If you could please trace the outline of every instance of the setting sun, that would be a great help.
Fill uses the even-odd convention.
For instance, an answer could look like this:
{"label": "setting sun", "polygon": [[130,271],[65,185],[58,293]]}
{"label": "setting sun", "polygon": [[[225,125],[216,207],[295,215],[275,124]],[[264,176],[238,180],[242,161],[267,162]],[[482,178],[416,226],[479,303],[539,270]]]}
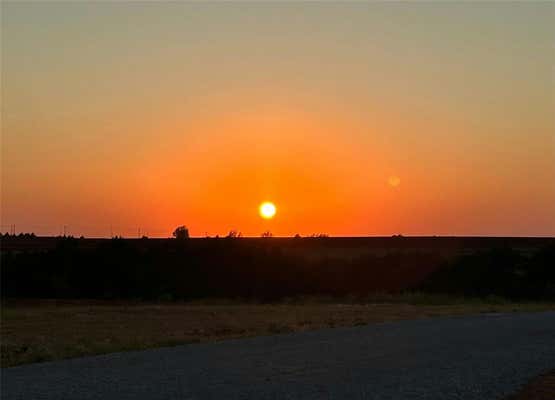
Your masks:
{"label": "setting sun", "polygon": [[259,209],[259,213],[262,218],[269,219],[273,218],[276,212],[276,208],[274,204],[270,202],[265,202],[260,205]]}

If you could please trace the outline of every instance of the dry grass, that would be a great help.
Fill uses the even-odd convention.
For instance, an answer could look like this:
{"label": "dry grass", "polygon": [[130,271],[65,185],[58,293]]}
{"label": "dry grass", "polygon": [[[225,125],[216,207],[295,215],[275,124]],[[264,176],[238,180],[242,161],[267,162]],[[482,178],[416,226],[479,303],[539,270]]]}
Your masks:
{"label": "dry grass", "polygon": [[397,303],[371,304],[336,304],[324,302],[305,302],[301,304],[254,304],[236,303],[218,304],[172,303],[88,302],[35,301],[9,303],[2,306],[1,343],[1,367],[111,352],[244,337],[302,331],[327,327],[352,326],[389,321],[445,316],[455,316],[488,312],[537,311],[555,308],[555,304],[520,304],[506,303],[492,304],[477,302],[443,305],[421,305]]}

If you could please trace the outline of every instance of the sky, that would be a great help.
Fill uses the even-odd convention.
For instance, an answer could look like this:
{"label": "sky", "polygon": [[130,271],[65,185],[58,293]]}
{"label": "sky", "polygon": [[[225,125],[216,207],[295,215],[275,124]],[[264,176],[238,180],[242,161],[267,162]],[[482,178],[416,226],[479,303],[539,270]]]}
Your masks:
{"label": "sky", "polygon": [[[1,2],[1,228],[53,236],[65,231],[76,236],[169,236],[177,225],[186,225],[193,236],[224,235],[232,229],[253,237],[270,230],[275,236],[322,233],[334,236],[367,235],[460,235],[555,236],[555,3],[511,3],[237,2],[34,2]],[[278,213],[270,220],[261,219],[257,209],[264,200],[274,202]]]}

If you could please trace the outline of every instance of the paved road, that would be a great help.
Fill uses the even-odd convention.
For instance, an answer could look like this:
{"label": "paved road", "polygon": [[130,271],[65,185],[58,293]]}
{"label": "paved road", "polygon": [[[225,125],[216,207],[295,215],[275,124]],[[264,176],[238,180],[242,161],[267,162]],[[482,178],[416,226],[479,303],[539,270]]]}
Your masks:
{"label": "paved road", "polygon": [[397,322],[350,328],[327,329],[303,333],[211,343],[116,354],[2,369],[2,399],[101,399],[105,400],[144,399],[438,399],[496,399],[514,391],[531,377],[555,367],[555,312],[531,314],[496,314],[466,317]]}

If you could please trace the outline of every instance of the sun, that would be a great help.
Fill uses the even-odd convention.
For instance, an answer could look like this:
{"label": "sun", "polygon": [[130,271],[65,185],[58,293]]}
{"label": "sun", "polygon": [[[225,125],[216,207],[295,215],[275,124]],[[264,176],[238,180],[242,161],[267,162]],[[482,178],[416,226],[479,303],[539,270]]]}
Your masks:
{"label": "sun", "polygon": [[266,219],[270,219],[274,217],[276,213],[276,206],[271,202],[263,202],[259,207],[259,213],[262,218]]}

